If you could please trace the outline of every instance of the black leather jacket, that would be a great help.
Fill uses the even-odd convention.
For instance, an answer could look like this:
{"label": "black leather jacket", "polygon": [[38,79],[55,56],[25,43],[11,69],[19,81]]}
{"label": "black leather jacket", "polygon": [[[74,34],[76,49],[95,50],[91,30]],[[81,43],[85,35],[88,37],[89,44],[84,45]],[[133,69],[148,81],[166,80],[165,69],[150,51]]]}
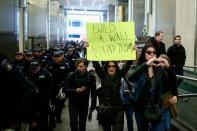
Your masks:
{"label": "black leather jacket", "polygon": [[[139,96],[139,97],[136,103],[136,107],[141,110],[142,109],[143,109],[146,103],[149,102],[151,97],[155,100],[152,100],[157,103],[162,104],[163,97],[162,99],[162,97],[166,92],[171,91],[171,92],[174,96],[178,96],[178,94],[176,86],[176,77],[172,70],[169,68],[170,69],[158,68],[153,68],[154,72],[154,76],[151,80],[148,76],[147,72],[147,68],[148,66],[144,63],[136,68],[129,76],[128,79],[131,81],[136,83],[137,84],[137,88],[136,91],[140,89]],[[149,91],[152,90],[151,92]],[[152,82],[153,81],[155,82]],[[153,95],[155,96],[152,96]]]}

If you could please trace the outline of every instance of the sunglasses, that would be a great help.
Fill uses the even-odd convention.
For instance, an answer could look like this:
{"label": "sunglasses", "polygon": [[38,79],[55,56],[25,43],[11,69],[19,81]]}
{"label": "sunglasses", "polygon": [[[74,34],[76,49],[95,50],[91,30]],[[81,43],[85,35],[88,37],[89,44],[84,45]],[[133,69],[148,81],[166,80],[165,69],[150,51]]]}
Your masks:
{"label": "sunglasses", "polygon": [[61,56],[62,55],[56,55],[52,57],[57,58]]}
{"label": "sunglasses", "polygon": [[154,55],[157,53],[154,51],[147,51],[145,52],[149,55],[153,54]]}
{"label": "sunglasses", "polygon": [[115,68],[117,67],[114,65],[109,65],[106,67],[110,68],[112,67]]}

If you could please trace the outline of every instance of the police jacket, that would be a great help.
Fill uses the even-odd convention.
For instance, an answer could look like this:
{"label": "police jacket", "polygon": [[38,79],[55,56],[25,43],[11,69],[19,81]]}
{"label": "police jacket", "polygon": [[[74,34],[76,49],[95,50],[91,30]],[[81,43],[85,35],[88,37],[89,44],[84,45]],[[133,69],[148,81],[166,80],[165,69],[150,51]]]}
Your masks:
{"label": "police jacket", "polygon": [[98,95],[99,99],[99,105],[109,106],[120,107],[122,106],[121,101],[119,90],[120,90],[120,85],[121,79],[128,71],[129,70],[132,63],[132,61],[128,61],[124,67],[120,70],[117,70],[116,74],[113,76],[112,77],[107,74],[107,72],[105,72],[98,62],[94,61],[93,60],[93,65],[97,73],[101,80],[101,88]]}
{"label": "police jacket", "polygon": [[61,86],[61,82],[63,82],[66,78],[68,76],[69,70],[69,63],[65,61],[63,61],[59,64],[58,64],[54,62],[50,63],[48,67],[49,72],[51,73],[54,81],[55,90],[56,94]]}
{"label": "police jacket", "polygon": [[30,80],[35,83],[35,84],[38,88],[38,91],[40,99],[41,104],[43,103],[47,104],[46,103],[48,104],[49,99],[53,99],[51,100],[55,99],[53,98],[54,96],[53,91],[54,93],[53,88],[53,81],[52,76],[46,69],[42,68],[41,67],[39,72],[35,74],[31,73],[32,74],[28,75],[28,80]]}
{"label": "police jacket", "polygon": [[33,58],[39,61],[40,65],[44,68],[46,68],[48,63],[49,63],[48,57],[46,55],[44,56],[44,55],[39,57]]}
{"label": "police jacket", "polygon": [[23,69],[25,64],[25,61],[23,60],[17,61],[19,60],[15,60],[13,63],[13,67],[14,66],[22,73],[23,73]]}
{"label": "police jacket", "polygon": [[[94,76],[94,75],[87,71],[83,74],[82,75],[77,71],[76,71],[69,74],[67,79],[65,80],[64,87],[64,93],[65,91],[67,96],[68,94],[69,99],[69,103],[72,104],[79,106],[87,105],[89,102],[89,96],[91,91],[91,108],[94,109],[95,109],[96,105],[96,80]],[[81,93],[77,93],[76,90],[78,88],[82,88],[80,87],[84,86],[86,87],[85,91]]]}
{"label": "police jacket", "polygon": [[10,125],[19,124],[22,122],[26,121],[31,120],[34,118],[29,115],[30,113],[32,115],[37,113],[37,110],[32,109],[29,105],[33,105],[33,102],[29,100],[32,98],[34,99],[38,97],[36,95],[32,96],[29,95],[31,94],[33,95],[32,91],[35,91],[30,83],[26,81],[22,74],[16,69],[6,57],[0,54],[0,81],[1,85],[0,92],[0,106],[1,104],[0,111],[0,130],[3,128],[10,128]]}
{"label": "police jacket", "polygon": [[77,57],[74,55],[66,55],[65,57],[68,62],[69,62],[70,68],[70,72],[71,72],[75,71],[76,67],[75,68],[75,64]]}

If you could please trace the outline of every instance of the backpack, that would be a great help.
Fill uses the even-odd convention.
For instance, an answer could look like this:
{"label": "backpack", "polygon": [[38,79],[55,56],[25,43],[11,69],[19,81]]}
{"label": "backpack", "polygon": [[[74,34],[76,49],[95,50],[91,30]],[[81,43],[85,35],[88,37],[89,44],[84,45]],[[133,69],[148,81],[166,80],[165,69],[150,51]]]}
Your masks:
{"label": "backpack", "polygon": [[121,100],[123,105],[128,105],[135,101],[135,94],[134,96],[135,92],[136,86],[134,82],[130,82],[126,77],[124,77],[121,79],[120,92]]}

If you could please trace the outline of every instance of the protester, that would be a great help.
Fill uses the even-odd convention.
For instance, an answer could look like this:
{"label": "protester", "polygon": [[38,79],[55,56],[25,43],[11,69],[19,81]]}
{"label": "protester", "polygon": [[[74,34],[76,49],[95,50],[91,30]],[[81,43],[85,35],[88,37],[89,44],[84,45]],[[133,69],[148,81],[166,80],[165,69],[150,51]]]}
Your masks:
{"label": "protester", "polygon": [[[165,59],[161,57],[157,58],[156,55],[156,50],[154,46],[150,43],[148,43],[143,49],[140,57],[138,63],[139,66],[143,66],[145,70],[140,70],[136,69],[129,77],[128,79],[133,82],[136,82],[138,87],[136,88],[141,88],[141,92],[139,97],[135,104],[135,114],[137,125],[138,130],[141,131],[151,130],[152,131],[163,131],[170,130],[170,124],[169,126],[170,121],[169,108],[165,108],[163,105],[164,98],[163,97],[165,93],[169,91],[171,92],[173,97],[169,99],[169,103],[173,104],[177,102],[177,94],[178,96],[176,85],[176,78],[171,69],[170,66],[169,62]],[[142,72],[137,75],[133,75],[133,73],[137,73],[135,72]],[[151,114],[150,114],[152,110],[156,111]],[[153,117],[148,117],[150,116],[155,116]],[[149,108],[152,107],[151,109]]]}

